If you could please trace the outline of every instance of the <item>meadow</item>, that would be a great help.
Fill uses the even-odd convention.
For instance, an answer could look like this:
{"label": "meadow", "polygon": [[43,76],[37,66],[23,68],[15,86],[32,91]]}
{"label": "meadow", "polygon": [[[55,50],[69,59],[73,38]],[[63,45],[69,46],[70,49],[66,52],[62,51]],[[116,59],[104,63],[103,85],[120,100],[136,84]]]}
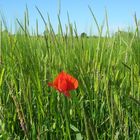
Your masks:
{"label": "meadow", "polygon": [[[68,17],[68,25],[66,25],[66,32],[63,31],[60,18],[58,17],[59,24],[57,36],[54,31],[48,16],[48,22],[45,21],[39,10],[38,10],[46,26],[45,32],[42,36],[38,34],[38,24],[36,27],[36,31],[31,34],[28,29],[28,24],[29,20],[26,11],[25,14],[24,24],[17,20],[19,27],[14,35],[2,29],[7,27],[2,20],[0,23],[0,101],[0,140],[18,140],[23,139],[36,140],[34,139],[43,140],[100,140],[140,140],[140,55],[140,39],[137,21],[135,17],[136,26],[134,31],[128,32],[118,31],[115,35],[110,35],[109,28],[106,20],[105,24],[100,26],[92,12],[93,18],[97,26],[98,32],[98,36],[84,36],[82,37],[78,35],[76,25],[72,24]],[[71,91],[71,98],[68,98],[54,89],[48,86],[48,82],[53,81],[57,74],[63,70],[72,75],[77,79],[78,79],[79,85],[78,89]],[[103,28],[106,28],[106,32],[104,36],[102,34]]]}

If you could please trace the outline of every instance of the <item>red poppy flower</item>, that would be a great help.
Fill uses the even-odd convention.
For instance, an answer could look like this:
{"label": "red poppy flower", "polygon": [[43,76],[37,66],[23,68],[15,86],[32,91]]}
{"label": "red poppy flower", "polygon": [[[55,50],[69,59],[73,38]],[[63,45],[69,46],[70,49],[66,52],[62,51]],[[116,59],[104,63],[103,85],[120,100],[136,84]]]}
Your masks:
{"label": "red poppy flower", "polygon": [[58,74],[58,75],[53,82],[49,83],[48,84],[48,85],[53,87],[57,90],[65,95],[65,96],[70,97],[70,95],[69,91],[74,90],[78,87],[78,83],[77,79],[76,79],[72,76],[63,71],[62,72]]}

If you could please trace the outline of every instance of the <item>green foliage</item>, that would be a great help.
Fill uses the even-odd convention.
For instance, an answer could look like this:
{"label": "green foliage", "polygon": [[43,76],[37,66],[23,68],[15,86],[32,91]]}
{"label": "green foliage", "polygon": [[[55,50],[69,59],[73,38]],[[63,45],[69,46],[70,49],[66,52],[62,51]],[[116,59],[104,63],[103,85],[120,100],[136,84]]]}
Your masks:
{"label": "green foliage", "polygon": [[[21,27],[21,29],[15,35],[11,35],[2,31],[0,36],[1,40],[0,67],[0,139],[6,140],[9,139],[27,139],[56,140],[54,139],[70,140],[77,139],[75,140],[110,139],[134,139],[140,139],[140,73],[140,59],[139,55],[140,49],[140,39],[136,32],[126,37],[126,33],[122,35],[121,33],[111,37],[106,36],[102,37],[102,32],[100,29],[100,36],[84,38],[78,37],[70,22],[69,23],[69,31],[65,36],[60,25],[59,34],[55,35],[50,22],[47,26],[43,36],[36,35],[31,36],[28,31],[28,23],[23,28],[21,23],[18,21]],[[48,82],[52,81],[55,76],[62,70],[66,71],[78,79],[79,83],[79,88],[75,91],[70,92],[72,96],[69,100],[63,95],[51,88],[47,86]],[[25,20],[29,22],[27,16]]]}

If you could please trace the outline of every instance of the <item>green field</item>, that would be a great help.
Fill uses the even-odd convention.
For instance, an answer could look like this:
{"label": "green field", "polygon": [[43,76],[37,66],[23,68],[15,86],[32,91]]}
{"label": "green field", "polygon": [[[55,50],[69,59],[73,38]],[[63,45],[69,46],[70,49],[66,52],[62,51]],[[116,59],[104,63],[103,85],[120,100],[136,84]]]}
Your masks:
{"label": "green field", "polygon": [[[111,36],[107,25],[105,25],[106,30],[106,34],[102,36],[102,28],[98,27],[98,36],[80,37],[77,33],[76,27],[69,21],[65,34],[62,29],[60,20],[58,17],[59,23],[58,35],[55,34],[49,20],[46,25],[46,30],[42,36],[38,35],[38,26],[36,27],[36,31],[31,34],[28,30],[28,19],[25,15],[25,23],[23,24],[17,20],[19,27],[14,35],[2,30],[5,25],[1,21],[0,34],[0,140],[18,140],[22,139],[37,140],[93,140],[140,140],[140,38],[137,23],[136,28],[133,32],[126,32],[118,31],[115,35]],[[71,92],[71,98],[68,98],[54,89],[50,87],[49,88],[47,83],[51,81],[63,70],[72,75],[77,79],[78,79],[79,85],[78,89]],[[96,21],[94,14],[92,18]]]}

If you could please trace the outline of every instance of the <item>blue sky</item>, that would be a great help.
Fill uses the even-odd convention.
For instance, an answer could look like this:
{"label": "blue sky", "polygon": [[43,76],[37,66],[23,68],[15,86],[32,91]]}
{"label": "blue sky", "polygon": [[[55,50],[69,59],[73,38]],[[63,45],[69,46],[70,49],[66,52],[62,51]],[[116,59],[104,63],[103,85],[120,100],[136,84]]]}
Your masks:
{"label": "blue sky", "polygon": [[[109,26],[111,31],[114,31],[118,29],[118,27],[122,29],[128,29],[129,25],[131,28],[134,24],[134,15],[135,11],[139,20],[140,18],[140,1],[138,0],[85,0],[60,0],[61,4],[61,11],[60,16],[63,27],[64,29],[66,24],[68,23],[67,12],[69,13],[70,19],[72,23],[76,23],[79,35],[82,32],[90,33],[91,29],[92,29],[93,34],[97,32],[92,16],[88,7],[88,5],[90,6],[94,13],[96,17],[99,24],[103,24],[102,23],[105,17],[105,9],[107,10],[109,22]],[[36,19],[38,19],[39,25],[39,32],[41,33],[43,32],[45,28],[41,18],[37,11],[35,7],[36,6],[39,8],[43,15],[46,20],[47,20],[47,13],[49,14],[51,22],[55,31],[57,32],[58,22],[57,13],[58,15],[59,0],[21,0],[23,1],[17,0],[0,0],[0,13],[5,17],[8,27],[11,28],[12,26],[12,31],[14,32],[16,18],[18,18],[21,22],[24,21],[24,12],[26,8],[26,4],[27,6],[29,11],[30,25],[30,29],[35,31]]]}

